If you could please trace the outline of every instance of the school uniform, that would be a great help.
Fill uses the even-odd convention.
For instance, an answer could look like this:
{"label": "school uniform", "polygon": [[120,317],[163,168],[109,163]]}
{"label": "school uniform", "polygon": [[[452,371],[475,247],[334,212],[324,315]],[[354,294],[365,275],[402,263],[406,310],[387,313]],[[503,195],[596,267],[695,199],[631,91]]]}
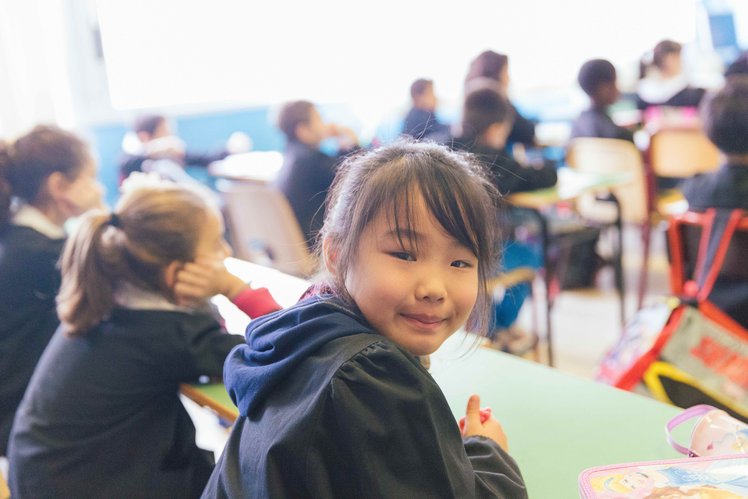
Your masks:
{"label": "school uniform", "polygon": [[63,229],[53,224],[37,209],[29,205],[24,205],[14,215],[10,223],[0,229],[0,455],[6,455],[8,439],[14,415],[39,358],[59,323],[56,312],[55,298],[59,289],[61,279],[57,263],[63,247],[65,235]]}
{"label": "school uniform", "polygon": [[511,130],[507,139],[507,144],[520,143],[528,147],[534,146],[535,142],[535,122],[526,118],[520,114],[516,107],[510,103],[514,117]]}
{"label": "school uniform", "polygon": [[202,497],[304,498],[435,497],[527,497],[523,481],[515,461],[492,440],[479,436],[462,439],[452,413],[438,385],[415,357],[372,329],[358,313],[334,297],[326,295],[309,298],[290,308],[255,321],[247,328],[247,343],[231,352],[224,371],[225,385],[241,413]]}
{"label": "school uniform", "polygon": [[633,132],[623,127],[618,126],[603,109],[592,107],[590,109],[583,111],[577,119],[573,122],[570,137],[572,139],[581,137],[619,139],[633,142]]}
{"label": "school uniform", "polygon": [[312,248],[316,235],[322,227],[324,219],[324,206],[327,194],[335,175],[337,165],[342,156],[330,157],[315,147],[311,147],[296,140],[289,140],[284,155],[284,161],[275,183],[276,187],[286,196],[298,221],[308,245]]}
{"label": "school uniform", "polygon": [[458,137],[453,144],[456,149],[466,150],[476,155],[478,160],[487,168],[496,187],[502,195],[506,195],[518,192],[529,191],[554,186],[557,181],[557,171],[554,164],[545,162],[537,167],[533,166],[523,166],[511,157],[506,151],[478,145],[468,145],[461,142]]}
{"label": "school uniform", "polygon": [[220,376],[224,360],[230,349],[241,342],[242,337],[227,334],[208,312],[185,310],[146,292],[134,292],[125,285],[115,296],[117,304],[109,318],[81,337],[68,337],[61,327],[56,331],[33,376],[16,416],[9,444],[9,483],[13,498],[78,497],[124,497],[185,498],[199,496],[212,468],[212,456],[195,445],[195,427],[177,395],[179,383],[197,381],[201,375]]}
{"label": "school uniform", "polygon": [[[682,191],[689,204],[689,209],[693,211],[704,211],[709,208],[742,209],[748,211],[748,165],[736,165],[726,164],[714,173],[698,175],[686,180],[682,185]],[[721,309],[748,329],[748,282],[733,280],[728,277],[721,277],[716,281],[709,299]]]}
{"label": "school uniform", "polygon": [[694,107],[698,107],[705,93],[705,89],[690,86],[684,75],[666,79],[655,76],[645,78],[640,81],[637,87],[636,98],[636,104],[637,108],[643,110],[653,106]]}

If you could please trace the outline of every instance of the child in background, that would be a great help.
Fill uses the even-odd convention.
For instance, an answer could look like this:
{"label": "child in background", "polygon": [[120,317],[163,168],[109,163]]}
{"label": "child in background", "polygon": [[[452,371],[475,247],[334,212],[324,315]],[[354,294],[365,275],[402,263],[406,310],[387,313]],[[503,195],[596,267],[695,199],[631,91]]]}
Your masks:
{"label": "child in background", "polygon": [[[508,99],[509,82],[508,56],[488,50],[481,53],[471,62],[465,81],[466,89],[471,81],[480,78],[489,78],[498,83],[498,90],[504,97]],[[509,134],[506,141],[508,145],[519,143],[526,147],[533,147],[535,143],[535,123],[521,115],[515,107],[510,104],[511,108],[512,122]]]}
{"label": "child in background", "polygon": [[[512,107],[490,78],[471,81],[464,102],[460,136],[455,139],[456,146],[477,155],[478,159],[486,166],[497,189],[503,194],[508,194],[554,186],[557,181],[557,172],[554,164],[543,162],[536,166],[522,166],[506,153],[506,143],[512,121]],[[536,345],[537,338],[513,328],[523,303],[531,290],[530,282],[522,282],[504,290],[504,295],[495,299],[493,331],[490,336],[498,348],[516,354],[523,354]],[[507,230],[502,266],[502,270],[507,271],[522,267],[537,269],[542,266],[541,256],[529,245],[513,240],[511,230]],[[505,229],[510,229],[525,223],[519,212],[510,209]]]}
{"label": "child in background", "polygon": [[402,133],[416,139],[428,139],[432,135],[443,135],[448,133],[449,127],[444,124],[439,122],[435,114],[437,104],[437,100],[434,90],[433,80],[425,79],[417,79],[411,84],[410,91],[413,106],[405,117],[403,129]]}
{"label": "child in background", "polygon": [[66,236],[64,225],[69,219],[101,204],[103,189],[96,179],[96,165],[86,144],[73,134],[51,126],[38,126],[12,143],[0,143],[0,353],[0,457],[5,455],[13,417],[39,358],[59,323],[55,309],[55,300],[60,284],[60,275],[56,265]]}
{"label": "child in background", "polygon": [[571,138],[582,137],[589,137],[619,139],[633,141],[633,132],[625,128],[616,125],[607,113],[607,108],[617,102],[620,94],[616,82],[616,69],[609,61],[602,59],[593,59],[584,63],[580,69],[578,76],[578,82],[583,91],[590,97],[591,107],[580,115],[572,124]]}
{"label": "child in background", "polygon": [[65,247],[62,259],[62,284],[57,306],[61,324],[41,359],[16,415],[9,443],[9,483],[13,497],[136,497],[183,498],[199,496],[213,468],[212,456],[195,445],[195,428],[179,399],[178,384],[196,381],[201,375],[221,376],[225,356],[243,338],[227,334],[207,309],[205,298],[221,293],[240,305],[251,317],[280,309],[264,288],[255,291],[227,271],[221,262],[228,254],[220,214],[196,192],[157,180],[140,186],[126,183],[115,212],[90,211]]}
{"label": "child in background", "polygon": [[691,87],[683,71],[681,54],[682,48],[680,43],[670,40],[663,40],[656,45],[651,56],[651,61],[643,62],[640,66],[640,79],[637,89],[637,108],[644,110],[653,106],[697,107],[705,93],[704,89]]}
{"label": "child in background", "polygon": [[[327,192],[335,176],[335,170],[342,157],[358,146],[358,138],[351,129],[332,123],[325,123],[314,105],[307,101],[294,101],[285,104],[280,111],[278,119],[278,126],[285,135],[287,139],[283,165],[274,184],[287,198],[298,221],[310,249],[314,246],[316,237],[324,219],[324,206]],[[340,150],[337,156],[331,157],[321,151],[320,146],[323,141],[330,138],[337,139]]]}
{"label": "child in background", "polygon": [[[120,181],[124,180],[133,172],[146,172],[155,171],[161,176],[177,182],[190,184],[198,182],[183,170],[185,166],[198,166],[207,167],[211,163],[222,159],[231,153],[242,152],[249,149],[250,144],[238,145],[240,134],[231,137],[228,144],[232,147],[209,154],[197,154],[193,152],[186,151],[184,142],[171,131],[168,121],[164,115],[149,114],[140,116],[134,122],[132,132],[126,135],[122,142],[123,153],[120,159]],[[249,138],[244,135],[244,140],[248,142]]]}
{"label": "child in background", "polygon": [[465,427],[461,432],[441,391],[417,358],[431,354],[461,326],[478,333],[487,333],[490,300],[485,285],[497,260],[496,192],[480,168],[464,156],[433,143],[398,143],[347,159],[341,167],[331,193],[319,248],[326,275],[298,305],[251,324],[246,333],[247,343],[234,350],[225,364],[225,384],[241,413],[203,497],[461,497],[527,497],[517,464],[507,453],[507,440],[498,422],[485,411],[481,418],[478,395],[469,397]]}
{"label": "child in background", "polygon": [[475,154],[489,168],[494,183],[501,194],[507,194],[538,189],[555,185],[557,180],[557,172],[554,164],[543,162],[537,165],[522,166],[506,153],[506,145],[513,121],[513,109],[508,100],[503,96],[495,83],[489,79],[475,79],[468,85],[464,102],[459,135],[454,140],[455,146]]}
{"label": "child in background", "polygon": [[[683,182],[682,189],[692,211],[704,211],[709,208],[741,209],[748,210],[748,75],[732,75],[721,90],[706,100],[701,113],[705,133],[716,146],[725,158],[725,163],[715,172],[696,176]],[[739,279],[728,279],[721,276],[715,283],[710,300],[748,329],[748,283]]]}

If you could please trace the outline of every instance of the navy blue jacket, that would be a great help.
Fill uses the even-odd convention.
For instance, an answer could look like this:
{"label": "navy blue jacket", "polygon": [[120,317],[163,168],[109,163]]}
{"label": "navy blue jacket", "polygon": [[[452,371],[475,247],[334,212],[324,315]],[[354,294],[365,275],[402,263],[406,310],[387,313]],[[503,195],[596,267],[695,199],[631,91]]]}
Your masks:
{"label": "navy blue jacket", "polygon": [[64,239],[51,239],[29,227],[8,224],[0,229],[0,455],[5,455],[11,427],[16,410],[22,398],[37,363],[59,323],[56,311],[55,298],[60,286],[61,278],[57,263],[64,243]]}
{"label": "navy blue jacket", "polygon": [[81,337],[69,338],[60,326],[40,360],[17,412],[9,442],[9,484],[13,498],[102,498],[106,497],[187,498],[199,496],[212,470],[213,457],[197,447],[193,423],[179,399],[179,383],[197,381],[201,375],[219,376],[228,351],[242,341],[240,337],[227,334],[209,313],[115,308],[109,318]]}
{"label": "navy blue jacket", "polygon": [[290,308],[251,322],[246,332],[247,344],[235,348],[226,360],[223,381],[241,413],[202,497],[303,498],[419,498],[526,497],[524,483],[514,460],[493,441],[481,436],[462,439],[452,413],[439,387],[416,358],[373,330],[356,312],[330,296],[309,298]]}

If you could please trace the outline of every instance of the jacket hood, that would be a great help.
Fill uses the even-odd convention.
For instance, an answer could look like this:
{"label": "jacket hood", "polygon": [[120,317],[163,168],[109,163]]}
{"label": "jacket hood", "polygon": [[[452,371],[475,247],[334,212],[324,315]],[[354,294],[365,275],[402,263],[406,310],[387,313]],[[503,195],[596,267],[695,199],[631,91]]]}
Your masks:
{"label": "jacket hood", "polygon": [[245,331],[246,343],[236,347],[229,353],[224,366],[224,382],[227,390],[242,416],[246,416],[256,410],[271,391],[278,384],[300,363],[324,345],[338,338],[355,334],[375,332],[363,319],[340,300],[329,296],[316,296],[302,301],[290,308],[253,320]]}

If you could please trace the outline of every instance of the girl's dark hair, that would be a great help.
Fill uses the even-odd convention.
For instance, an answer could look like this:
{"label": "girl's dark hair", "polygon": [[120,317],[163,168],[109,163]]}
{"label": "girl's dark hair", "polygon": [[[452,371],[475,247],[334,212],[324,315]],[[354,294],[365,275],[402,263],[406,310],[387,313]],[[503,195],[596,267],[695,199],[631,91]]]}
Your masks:
{"label": "girl's dark hair", "polygon": [[11,201],[15,197],[32,204],[39,202],[44,194],[42,188],[47,178],[55,172],[60,172],[73,181],[87,163],[93,160],[86,143],[74,134],[53,126],[40,125],[11,143],[0,142],[0,227],[9,221]]}
{"label": "girl's dark hair", "polygon": [[160,125],[166,121],[166,117],[158,114],[145,114],[137,117],[133,124],[133,131],[136,133],[145,133],[152,136]]}
{"label": "girl's dark hair", "polygon": [[504,54],[499,53],[489,50],[483,52],[471,61],[467,75],[465,79],[465,84],[476,78],[489,78],[498,81],[503,70],[508,64],[508,56]]}
{"label": "girl's dark hair", "polygon": [[288,140],[296,140],[296,130],[297,126],[303,123],[309,123],[313,111],[315,107],[312,102],[304,100],[300,100],[285,103],[280,110],[278,115],[277,124]]}
{"label": "girl's dark hair", "polygon": [[644,56],[640,62],[640,79],[645,77],[648,69],[652,66],[662,69],[666,57],[671,54],[680,54],[683,46],[679,43],[672,40],[663,40],[656,44],[656,45],[651,53]]}
{"label": "girl's dark hair", "polygon": [[616,69],[610,61],[603,59],[593,59],[585,62],[579,70],[577,81],[582,89],[588,96],[593,97],[597,91],[599,86],[605,83],[616,83]]}
{"label": "girl's dark hair", "polygon": [[75,232],[66,243],[61,260],[62,282],[57,301],[58,314],[67,334],[73,336],[82,335],[109,315],[113,307],[115,286],[124,283],[168,297],[173,296],[164,279],[164,269],[174,261],[186,262],[194,260],[196,248],[204,226],[212,208],[199,193],[172,183],[158,182],[125,190],[113,213],[98,210],[88,212]]}
{"label": "girl's dark hair", "polygon": [[663,40],[658,43],[653,50],[652,61],[653,65],[658,68],[662,68],[666,57],[671,54],[680,54],[683,46],[679,43],[672,40]]}
{"label": "girl's dark hair", "polygon": [[513,110],[508,100],[501,94],[498,86],[495,81],[485,78],[480,78],[470,82],[466,87],[466,93],[464,101],[459,136],[460,142],[467,145],[479,142],[481,137],[493,124],[509,122],[513,119]]}
{"label": "girl's dark hair", "polygon": [[748,154],[748,105],[748,75],[736,75],[727,80],[723,88],[716,93],[705,99],[701,107],[701,113],[704,130],[709,139],[715,144],[720,151],[726,154],[741,155]]}
{"label": "girl's dark hair", "polygon": [[349,157],[339,168],[328,199],[325,222],[320,234],[318,247],[319,261],[324,262],[322,247],[326,240],[336,255],[336,271],[331,273],[331,284],[335,292],[350,304],[355,306],[345,287],[347,273],[354,263],[360,240],[365,229],[380,213],[390,217],[400,240],[405,240],[413,231],[415,196],[422,195],[427,207],[444,230],[476,255],[478,261],[479,295],[465,328],[469,331],[487,335],[490,322],[490,301],[486,284],[498,262],[500,245],[497,218],[499,194],[486,176],[485,170],[467,154],[452,151],[435,143],[401,140],[390,145]]}

